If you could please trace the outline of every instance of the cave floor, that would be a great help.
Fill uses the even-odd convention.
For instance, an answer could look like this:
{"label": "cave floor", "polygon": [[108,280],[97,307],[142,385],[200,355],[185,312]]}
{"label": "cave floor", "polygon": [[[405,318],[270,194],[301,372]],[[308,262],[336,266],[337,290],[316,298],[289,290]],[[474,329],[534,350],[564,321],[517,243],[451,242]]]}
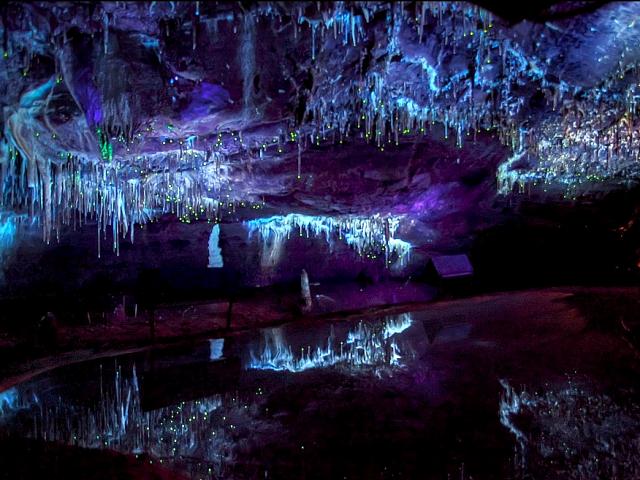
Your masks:
{"label": "cave floor", "polygon": [[[122,461],[118,478],[140,478],[141,458],[149,467],[148,478],[163,478],[164,474],[197,478],[580,478],[636,478],[640,471],[637,453],[640,443],[638,332],[640,291],[636,288],[561,288],[496,294],[418,306],[414,304],[332,320],[306,319],[276,327],[232,332],[226,337],[83,362],[23,377],[15,389],[40,403],[4,423],[5,432],[11,432],[5,443],[36,435],[35,446],[2,460],[12,478],[40,478],[34,460],[43,455],[55,478],[103,478],[96,472],[79,475],[72,472],[74,449],[61,451],[60,443],[130,454],[131,461]],[[89,358],[96,352],[88,351],[55,359],[55,365]],[[332,348],[334,362],[319,362],[315,353]],[[76,449],[75,454],[85,463],[94,450]],[[526,442],[526,449],[519,448],[518,435]],[[161,459],[167,471],[155,471]],[[348,344],[353,355],[341,356]]]}
{"label": "cave floor", "polygon": [[316,308],[308,314],[292,311],[291,305],[299,298],[290,294],[275,296],[261,295],[234,303],[230,328],[226,326],[228,305],[227,301],[164,304],[155,310],[155,328],[153,341],[147,314],[143,313],[135,317],[114,313],[89,325],[59,325],[56,346],[37,348],[0,330],[0,355],[3,361],[0,367],[0,391],[37,372],[45,371],[58,366],[96,358],[184,343],[189,344],[211,336],[232,336],[244,331],[298,321],[310,321],[340,318],[351,320],[418,310],[428,310],[434,314],[474,320],[479,312],[504,311],[515,319],[521,314],[517,310],[522,303],[544,309],[551,308],[552,300],[564,306],[561,315],[580,315],[588,323],[612,333],[633,348],[640,349],[640,318],[636,312],[640,311],[640,287],[558,287],[486,294],[465,298],[434,301],[437,290],[428,286],[359,287],[351,285],[347,288],[341,286],[343,299],[334,291],[330,292],[339,302],[324,308]]}
{"label": "cave floor", "polygon": [[320,319],[368,315],[375,316],[385,312],[400,312],[433,301],[436,296],[436,289],[428,285],[405,282],[387,282],[369,285],[346,282],[341,284],[315,284],[311,287],[316,298],[312,312],[302,312],[300,308],[300,294],[294,289],[256,289],[237,296],[232,307],[231,324],[227,326],[229,302],[224,300],[189,302],[158,302],[153,312],[154,330],[152,338],[148,312],[141,310],[134,315],[131,306],[89,316],[84,324],[71,324],[62,317],[57,323],[55,345],[37,345],[33,333],[27,332],[17,335],[0,330],[0,389],[18,381],[25,373],[98,356],[111,356],[118,353],[182,342],[189,342],[215,335],[232,335],[241,331],[310,318]]}

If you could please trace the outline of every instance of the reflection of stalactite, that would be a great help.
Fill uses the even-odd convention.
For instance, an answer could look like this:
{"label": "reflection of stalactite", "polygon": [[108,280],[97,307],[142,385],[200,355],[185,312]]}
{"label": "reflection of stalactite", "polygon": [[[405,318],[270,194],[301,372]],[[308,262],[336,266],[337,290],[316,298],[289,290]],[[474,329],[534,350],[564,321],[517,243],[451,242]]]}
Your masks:
{"label": "reflection of stalactite", "polygon": [[501,424],[507,428],[514,436],[515,436],[522,453],[523,452],[526,444],[526,437],[522,431],[513,423],[513,417],[517,416],[521,411],[521,400],[511,385],[505,379],[500,379],[499,381],[504,390],[500,400],[500,405],[499,416]]}
{"label": "reflection of stalactite", "polygon": [[[43,396],[27,395],[19,387],[0,393],[0,420],[5,412],[7,420],[14,412],[21,410],[30,414],[28,428],[21,427],[18,419],[7,428],[16,428],[19,434],[29,437],[87,448],[116,450],[128,454],[146,453],[165,462],[178,462],[182,468],[187,467],[195,478],[201,478],[214,468],[220,473],[233,462],[230,433],[234,430],[234,425],[227,426],[225,420],[230,415],[248,415],[245,403],[235,396],[216,395],[148,411],[143,410],[135,364],[129,374],[119,366],[111,376],[102,376],[102,366],[100,372],[101,397],[94,403],[88,406],[75,404],[59,397],[50,399]],[[198,457],[198,462],[188,463],[194,457]]]}
{"label": "reflection of stalactite", "polygon": [[395,337],[409,328],[413,321],[410,312],[394,316],[386,316],[381,322],[371,323],[360,322],[347,333],[347,337],[338,343],[332,326],[325,346],[321,345],[314,347],[301,348],[299,353],[294,353],[292,347],[286,343],[282,328],[273,328],[264,330],[262,349],[258,355],[251,351],[251,359],[245,368],[250,369],[301,372],[309,369],[336,366],[342,366],[346,368],[373,367],[377,369],[387,367],[397,367],[402,365],[401,361],[409,352],[402,350]]}
{"label": "reflection of stalactite", "polygon": [[[541,390],[514,389],[507,380],[501,379],[502,392],[499,407],[500,422],[513,436],[517,443],[515,465],[519,470],[517,478],[566,478],[566,472],[581,472],[575,478],[639,478],[640,464],[637,453],[640,442],[637,433],[640,416],[640,410],[634,402],[619,403],[616,399],[594,389],[591,381],[588,387],[570,377],[566,382],[547,385]],[[541,477],[538,472],[546,472]]]}

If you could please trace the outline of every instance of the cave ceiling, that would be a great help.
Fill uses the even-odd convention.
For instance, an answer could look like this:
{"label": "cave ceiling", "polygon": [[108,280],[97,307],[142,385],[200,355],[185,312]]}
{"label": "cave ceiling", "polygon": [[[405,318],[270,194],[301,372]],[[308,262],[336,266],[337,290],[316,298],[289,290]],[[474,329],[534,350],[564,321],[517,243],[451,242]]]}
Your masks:
{"label": "cave ceiling", "polygon": [[544,2],[518,10],[490,2],[55,2],[9,3],[2,5],[0,88],[2,135],[0,149],[2,215],[38,227],[46,242],[78,223],[93,223],[113,233],[113,249],[124,235],[133,239],[134,227],[171,214],[183,222],[207,221],[211,223],[293,214],[319,218],[402,218],[401,232],[416,245],[464,235],[489,222],[497,198],[551,191],[571,200],[589,191],[627,185],[637,179],[640,149],[639,118],[640,2]]}

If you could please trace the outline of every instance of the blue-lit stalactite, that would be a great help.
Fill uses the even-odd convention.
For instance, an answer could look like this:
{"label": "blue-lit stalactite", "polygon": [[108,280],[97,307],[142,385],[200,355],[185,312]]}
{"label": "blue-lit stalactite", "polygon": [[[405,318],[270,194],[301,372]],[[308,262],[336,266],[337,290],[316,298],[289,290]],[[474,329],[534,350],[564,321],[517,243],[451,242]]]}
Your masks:
{"label": "blue-lit stalactite", "polygon": [[[569,186],[587,182],[598,182],[629,170],[637,172],[640,147],[635,120],[637,114],[638,84],[634,80],[639,65],[620,62],[619,70],[604,79],[601,85],[592,88],[572,87],[562,80],[554,84],[547,80],[546,63],[498,32],[490,14],[475,6],[454,2],[424,2],[414,19],[402,8],[391,9],[389,24],[404,23],[415,27],[421,40],[428,41],[423,32],[426,24],[435,25],[437,39],[452,49],[473,52],[473,76],[467,68],[443,78],[438,77],[439,60],[405,55],[400,62],[408,67],[420,65],[424,79],[409,83],[392,81],[393,66],[388,62],[382,70],[372,71],[361,81],[325,82],[316,98],[322,99],[309,106],[317,121],[309,135],[311,144],[328,139],[342,139],[355,133],[349,130],[355,121],[352,112],[356,112],[356,136],[376,143],[381,150],[398,142],[401,135],[424,133],[435,123],[443,124],[445,139],[454,135],[456,146],[461,147],[465,140],[483,130],[496,131],[501,139],[519,157],[525,152],[533,168],[512,168],[515,162],[507,161],[498,172],[499,193],[511,192],[516,184],[522,191],[525,185],[557,182]],[[554,110],[564,107],[557,115],[551,115],[537,127],[523,127],[524,98],[513,89],[531,82],[543,89],[548,105]],[[389,56],[398,49],[395,37],[390,32],[388,44]],[[337,8],[334,16],[325,17],[324,28],[344,13]],[[348,104],[340,100],[345,89],[355,93]],[[587,115],[596,110],[599,115]]]}
{"label": "blue-lit stalactite", "polygon": [[[133,242],[136,225],[142,226],[163,213],[173,213],[186,223],[201,219],[216,223],[226,211],[231,212],[241,205],[259,209],[264,205],[258,201],[246,201],[231,194],[228,185],[229,178],[221,161],[222,154],[213,147],[195,149],[196,139],[193,135],[175,142],[176,150],[150,155],[113,156],[113,145],[106,140],[104,131],[98,129],[101,150],[100,159],[89,161],[79,152],[63,152],[50,158],[44,156],[51,151],[49,140],[37,128],[31,139],[27,138],[21,123],[9,121],[7,133],[10,141],[2,144],[5,153],[1,184],[2,206],[30,212],[34,219],[42,218],[43,231],[48,242],[52,230],[58,234],[64,225],[80,226],[97,219],[99,238],[106,235],[107,226],[111,226],[113,251],[119,252],[119,239],[127,234]],[[20,111],[22,123],[28,120],[27,112]],[[235,133],[227,135],[235,143],[238,137]],[[215,142],[219,148],[222,144],[220,134]],[[18,145],[30,145],[23,149]]]}
{"label": "blue-lit stalactite", "polygon": [[221,249],[219,245],[220,226],[221,225],[217,224],[213,226],[208,243],[209,259],[208,268],[222,268],[224,265]]}
{"label": "blue-lit stalactite", "polygon": [[344,242],[362,257],[373,258],[384,257],[386,267],[393,265],[401,268],[407,265],[411,251],[411,244],[395,237],[403,217],[390,215],[384,216],[379,214],[369,217],[347,216],[312,216],[301,214],[290,214],[285,216],[276,216],[243,222],[248,230],[250,239],[257,234],[262,247],[261,254],[262,267],[272,267],[277,265],[283,252],[285,242],[297,231],[300,236],[324,239],[332,250],[336,240]]}
{"label": "blue-lit stalactite", "polygon": [[19,395],[17,389],[14,387],[1,392],[0,393],[0,416],[7,415],[14,411],[18,409],[20,405],[18,404],[19,400]]}
{"label": "blue-lit stalactite", "polygon": [[3,213],[0,213],[0,259],[2,259],[7,251],[13,246],[16,240],[17,227],[16,222],[16,216],[12,213],[7,214]]}

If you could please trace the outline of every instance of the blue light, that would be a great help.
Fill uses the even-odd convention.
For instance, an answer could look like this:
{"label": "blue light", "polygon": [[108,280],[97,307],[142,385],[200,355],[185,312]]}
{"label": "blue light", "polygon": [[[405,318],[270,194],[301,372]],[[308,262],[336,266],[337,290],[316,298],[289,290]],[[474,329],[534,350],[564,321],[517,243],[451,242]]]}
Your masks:
{"label": "blue light", "polygon": [[338,343],[332,330],[325,345],[320,345],[313,348],[301,348],[299,354],[294,354],[291,346],[286,343],[282,328],[274,328],[263,330],[263,348],[258,355],[251,351],[251,359],[245,368],[261,370],[288,371],[294,373],[316,368],[343,367],[350,369],[361,367],[402,367],[403,353],[394,336],[407,330],[412,324],[412,318],[410,312],[396,316],[388,316],[383,320],[381,329],[374,324],[359,322],[357,326],[348,332],[347,339]]}
{"label": "blue light", "polygon": [[224,343],[224,338],[218,339],[209,339],[210,349],[210,360],[213,361],[221,359],[223,357]]}
{"label": "blue light", "polygon": [[49,80],[40,86],[32,90],[27,91],[20,99],[20,108],[29,108],[33,106],[36,101],[43,99],[48,92],[54,87],[55,83],[55,78],[51,77]]}
{"label": "blue light", "polygon": [[11,388],[0,393],[0,415],[3,415],[11,411],[14,411],[18,406],[18,392],[16,388]]}
{"label": "blue light", "polygon": [[224,263],[221,250],[219,246],[219,241],[220,225],[216,224],[212,229],[210,236],[208,245],[209,253],[209,261],[208,268],[220,268],[224,267]]}
{"label": "blue light", "polygon": [[412,245],[394,237],[402,217],[398,216],[384,216],[377,214],[370,217],[348,216],[312,216],[301,214],[290,214],[285,216],[276,216],[252,220],[244,223],[249,231],[249,239],[257,232],[263,247],[262,257],[264,265],[275,265],[279,260],[285,242],[296,229],[301,236],[318,238],[322,236],[332,249],[337,238],[344,242],[361,256],[370,255],[378,256],[384,250],[385,259],[388,265],[394,257],[396,266],[404,267],[409,258]]}
{"label": "blue light", "polygon": [[17,229],[16,220],[17,217],[13,214],[0,214],[0,259],[2,259],[7,252],[15,245]]}

